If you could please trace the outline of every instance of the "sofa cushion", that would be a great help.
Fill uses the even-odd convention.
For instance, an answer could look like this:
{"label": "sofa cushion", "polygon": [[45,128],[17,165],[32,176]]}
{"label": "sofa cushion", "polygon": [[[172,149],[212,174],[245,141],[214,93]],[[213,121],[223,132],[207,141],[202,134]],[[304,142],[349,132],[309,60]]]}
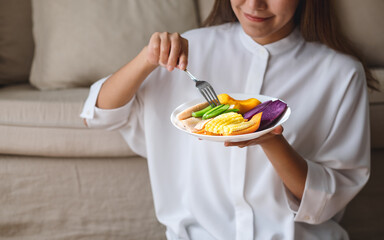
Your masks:
{"label": "sofa cushion", "polygon": [[11,156],[0,156],[0,203],[1,207],[0,222],[0,235],[2,240],[40,240],[44,239],[55,240],[135,240],[165,240],[165,228],[156,220],[146,161],[141,158],[46,158]]}
{"label": "sofa cushion", "polygon": [[347,207],[344,215],[341,224],[348,232],[351,240],[369,240],[367,239],[375,240],[384,239],[384,230],[383,232],[384,220],[383,216],[384,214],[384,190],[383,186],[384,178],[383,171],[384,173],[384,149],[374,150],[371,153],[371,169],[369,181],[359,194],[351,201]]}
{"label": "sofa cushion", "polygon": [[41,127],[6,125],[0,125],[0,154],[6,154],[32,156],[59,157],[123,157],[136,156],[136,154],[131,150],[118,131],[109,131],[98,129],[61,128],[47,127]]}
{"label": "sofa cushion", "polygon": [[371,133],[371,144],[372,148],[384,148],[384,91],[384,68],[378,68],[376,69],[372,69],[372,73],[378,80],[380,84],[381,88],[381,92],[374,91],[369,93],[370,107],[370,111]]}
{"label": "sofa cushion", "polygon": [[369,93],[370,109],[370,113],[371,135],[371,148],[384,148],[384,91],[384,68],[375,68],[377,69],[372,69],[372,73],[375,78],[380,82],[381,92],[376,91],[372,91]]}
{"label": "sofa cushion", "polygon": [[371,137],[371,147],[375,149],[384,149],[384,104],[371,104],[370,107],[370,117]]}
{"label": "sofa cushion", "polygon": [[12,154],[38,156],[86,157],[97,157],[110,156],[114,157],[129,156],[135,155],[117,131],[109,131],[86,128],[82,120],[79,115],[89,90],[88,88],[66,89],[61,90],[41,91],[27,84],[22,85],[14,85],[0,88],[0,107],[1,111],[0,118],[0,150],[1,154]]}
{"label": "sofa cushion", "polygon": [[384,67],[384,33],[382,25],[384,21],[384,0],[371,0],[367,1],[355,0],[338,0],[334,1],[342,31],[352,42],[362,54],[370,67]]}
{"label": "sofa cushion", "polygon": [[34,46],[33,42],[32,31],[31,6],[31,0],[4,0],[0,2],[0,85],[13,84],[13,83],[28,82],[29,75],[32,62]]}
{"label": "sofa cushion", "polygon": [[58,90],[46,91],[40,91],[28,84],[23,84],[21,85],[13,85],[0,88],[0,108],[2,112],[0,115],[0,124],[5,125],[32,126],[37,127],[78,128],[85,128],[81,118],[79,116],[84,102],[87,97],[90,88],[79,88]]}
{"label": "sofa cushion", "polygon": [[370,92],[369,99],[371,104],[383,104],[384,106],[384,68],[375,68],[377,69],[372,69],[372,73],[375,78],[379,81],[380,87],[381,92],[375,91]]}
{"label": "sofa cushion", "polygon": [[202,23],[203,22],[204,22],[210,13],[213,7],[215,0],[197,0],[199,9],[199,15]]}
{"label": "sofa cushion", "polygon": [[146,0],[133,0],[129,1],[123,0],[70,0],[62,1],[40,0],[33,0],[33,31],[36,49],[31,72],[30,80],[32,84],[40,89],[54,89],[85,86],[90,86],[93,82],[114,72],[138,54],[141,49],[147,44],[152,33],[157,31],[180,32],[197,27],[197,17],[194,0],[164,0],[160,1]]}

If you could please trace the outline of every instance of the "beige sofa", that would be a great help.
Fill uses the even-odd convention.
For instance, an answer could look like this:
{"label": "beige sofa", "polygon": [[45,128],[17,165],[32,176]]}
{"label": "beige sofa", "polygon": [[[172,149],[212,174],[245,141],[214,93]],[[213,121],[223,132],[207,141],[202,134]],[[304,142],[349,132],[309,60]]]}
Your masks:
{"label": "beige sofa", "polygon": [[[164,228],[155,218],[146,161],[133,153],[117,132],[85,128],[79,115],[90,84],[114,71],[131,58],[146,44],[148,38],[153,31],[184,31],[198,26],[210,10],[212,0],[164,0],[160,1],[140,0],[116,0],[112,1],[76,0],[56,1],[40,0],[6,0],[0,2],[0,61],[0,161],[0,239],[50,240],[121,239],[129,240],[164,239]],[[366,188],[351,202],[342,224],[349,230],[352,239],[383,239],[384,192],[381,184],[384,180],[382,173],[384,169],[384,93],[371,93],[372,157],[372,177]],[[384,5],[381,0],[373,0],[362,3],[357,0],[337,0],[337,5],[345,31],[358,45],[379,79],[384,83],[384,32],[382,28]]]}

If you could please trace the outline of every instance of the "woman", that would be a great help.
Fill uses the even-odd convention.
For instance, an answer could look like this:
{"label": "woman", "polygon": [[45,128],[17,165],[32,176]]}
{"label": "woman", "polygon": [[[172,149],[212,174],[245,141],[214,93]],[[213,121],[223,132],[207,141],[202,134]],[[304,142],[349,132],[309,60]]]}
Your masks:
{"label": "woman", "polygon": [[[278,0],[225,0],[217,2],[206,24],[215,26],[189,31],[181,36],[177,33],[154,33],[148,44],[135,59],[110,76],[95,83],[92,87],[82,114],[88,126],[119,130],[131,148],[137,153],[147,158],[157,219],[167,227],[167,239],[348,239],[348,235],[338,223],[344,208],[365,184],[369,176],[370,148],[366,75],[370,86],[372,78],[359,61],[349,55],[347,50],[339,42],[331,23],[329,1],[321,1],[320,7],[312,5],[320,1]],[[291,118],[285,123],[284,132],[280,125],[271,133],[257,139],[239,143],[219,143],[199,140],[177,131],[170,123],[169,116],[175,107],[199,96],[193,84],[182,71],[174,71],[175,67],[184,70],[187,66],[195,75],[212,83],[218,93],[238,92],[267,95],[283,99],[292,109]]]}

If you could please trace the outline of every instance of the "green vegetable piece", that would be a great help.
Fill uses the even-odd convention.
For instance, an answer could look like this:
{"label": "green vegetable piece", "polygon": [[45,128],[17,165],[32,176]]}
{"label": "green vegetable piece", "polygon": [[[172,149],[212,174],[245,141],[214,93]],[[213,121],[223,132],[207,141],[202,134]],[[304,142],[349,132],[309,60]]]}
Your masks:
{"label": "green vegetable piece", "polygon": [[192,116],[195,117],[201,117],[207,112],[212,109],[212,106],[210,105],[205,108],[201,110],[194,112],[192,112]]}
{"label": "green vegetable piece", "polygon": [[233,112],[237,112],[240,110],[238,109],[228,109],[224,111],[223,114],[226,113]]}
{"label": "green vegetable piece", "polygon": [[202,118],[203,120],[207,119],[212,118],[226,111],[229,107],[229,105],[227,104],[223,105],[220,105],[215,107],[204,114]]}
{"label": "green vegetable piece", "polygon": [[207,114],[209,114],[214,111],[222,107],[224,105],[222,104],[220,105],[219,105],[215,107],[214,107],[210,110],[205,113],[204,115]]}

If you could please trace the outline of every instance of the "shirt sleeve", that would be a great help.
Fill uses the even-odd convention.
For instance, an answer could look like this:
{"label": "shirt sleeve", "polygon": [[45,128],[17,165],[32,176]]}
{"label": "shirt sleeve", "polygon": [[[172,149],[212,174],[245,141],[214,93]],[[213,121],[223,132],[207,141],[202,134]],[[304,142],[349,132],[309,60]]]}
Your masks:
{"label": "shirt sleeve", "polygon": [[143,109],[142,102],[136,93],[133,98],[128,103],[121,107],[113,109],[101,109],[96,106],[96,102],[101,88],[103,84],[108,78],[108,77],[101,79],[93,84],[90,88],[89,94],[84,104],[83,109],[80,115],[86,121],[88,128],[99,128],[109,130],[118,130],[122,135],[124,139],[132,150],[137,154],[141,156],[146,157],[145,137],[143,123],[140,119],[142,119]]}
{"label": "shirt sleeve", "polygon": [[313,224],[319,224],[332,218],[344,209],[346,206],[364,186],[368,180],[370,172],[370,138],[368,98],[367,90],[365,84],[365,78],[364,71],[361,66],[357,71],[353,71],[349,76],[350,80],[339,105],[335,120],[331,129],[325,141],[312,159],[307,159],[308,169],[306,182],[302,200],[298,201],[287,189],[288,203],[295,216],[294,220],[298,222],[303,222]]}

